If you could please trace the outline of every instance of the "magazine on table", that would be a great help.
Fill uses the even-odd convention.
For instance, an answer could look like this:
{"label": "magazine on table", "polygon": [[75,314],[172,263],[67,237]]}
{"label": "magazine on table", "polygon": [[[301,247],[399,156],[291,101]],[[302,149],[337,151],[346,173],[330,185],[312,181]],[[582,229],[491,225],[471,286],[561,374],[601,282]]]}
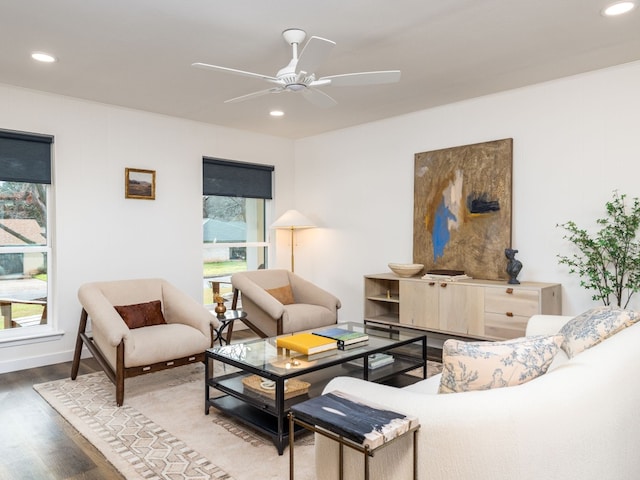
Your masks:
{"label": "magazine on table", "polygon": [[332,339],[336,341],[339,348],[369,340],[369,336],[365,333],[345,329],[338,327],[312,332],[315,335]]}

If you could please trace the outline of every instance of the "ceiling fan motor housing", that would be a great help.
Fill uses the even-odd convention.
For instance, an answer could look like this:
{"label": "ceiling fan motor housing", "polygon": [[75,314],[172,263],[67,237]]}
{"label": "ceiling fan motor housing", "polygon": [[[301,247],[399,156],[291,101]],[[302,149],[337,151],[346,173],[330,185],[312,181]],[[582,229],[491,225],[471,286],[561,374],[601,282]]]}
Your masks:
{"label": "ceiling fan motor housing", "polygon": [[282,32],[282,35],[284,39],[289,45],[300,44],[305,40],[306,36],[306,32],[300,29],[294,28],[290,28],[292,29],[287,29]]}

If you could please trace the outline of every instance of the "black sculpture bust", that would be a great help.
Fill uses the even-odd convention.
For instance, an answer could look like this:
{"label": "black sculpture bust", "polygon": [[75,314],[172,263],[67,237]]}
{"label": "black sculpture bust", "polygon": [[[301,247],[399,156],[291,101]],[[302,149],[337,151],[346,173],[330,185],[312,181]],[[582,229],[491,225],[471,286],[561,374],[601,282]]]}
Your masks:
{"label": "black sculpture bust", "polygon": [[516,278],[522,268],[523,264],[519,260],[515,259],[515,255],[519,251],[508,247],[505,251],[505,255],[508,260],[507,266],[506,270],[510,277],[508,283],[511,284],[521,284]]}

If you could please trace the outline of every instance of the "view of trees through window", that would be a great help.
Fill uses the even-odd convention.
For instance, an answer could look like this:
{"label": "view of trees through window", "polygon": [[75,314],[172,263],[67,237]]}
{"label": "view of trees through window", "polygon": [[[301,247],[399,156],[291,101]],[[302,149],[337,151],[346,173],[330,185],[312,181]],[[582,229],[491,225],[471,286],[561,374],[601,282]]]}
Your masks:
{"label": "view of trees through window", "polygon": [[203,300],[205,304],[213,304],[213,290],[218,291],[228,302],[232,296],[230,277],[234,272],[266,268],[267,249],[265,225],[265,199],[204,195],[203,200]]}
{"label": "view of trees through window", "polygon": [[48,256],[47,221],[47,184],[0,181],[0,314],[2,318],[0,322],[0,330],[47,323],[46,311],[48,290],[47,262]]}

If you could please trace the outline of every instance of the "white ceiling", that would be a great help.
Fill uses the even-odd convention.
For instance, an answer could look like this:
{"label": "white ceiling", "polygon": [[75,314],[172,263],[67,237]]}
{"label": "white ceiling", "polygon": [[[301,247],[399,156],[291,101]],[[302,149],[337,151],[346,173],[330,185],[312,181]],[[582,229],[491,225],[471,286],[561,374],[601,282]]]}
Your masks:
{"label": "white ceiling", "polygon": [[[605,18],[599,13],[608,0],[228,0],[1,0],[0,9],[0,83],[12,85],[289,138],[298,138],[619,64],[640,60],[640,7],[623,17]],[[403,76],[398,84],[361,87],[328,87],[324,90],[340,103],[329,109],[315,107],[295,92],[270,95],[241,103],[223,104],[224,100],[269,87],[260,80],[192,68],[194,62],[212,63],[272,76],[291,59],[291,49],[281,37],[282,30],[294,27],[337,42],[329,59],[316,73],[323,76],[363,71],[400,69]],[[49,51],[60,59],[56,64],[39,64],[30,59],[31,51]],[[275,106],[285,111],[285,117],[274,119],[267,114]]]}

